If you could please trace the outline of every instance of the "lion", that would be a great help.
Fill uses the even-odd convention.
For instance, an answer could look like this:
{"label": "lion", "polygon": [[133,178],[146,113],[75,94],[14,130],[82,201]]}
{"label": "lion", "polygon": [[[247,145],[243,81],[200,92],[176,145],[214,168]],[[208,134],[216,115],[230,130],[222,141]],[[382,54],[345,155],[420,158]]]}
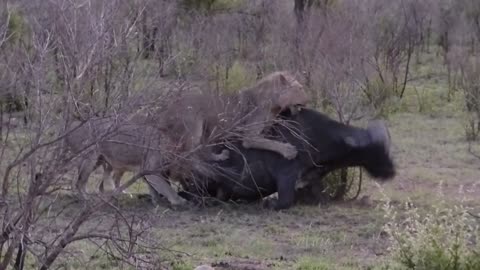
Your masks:
{"label": "lion", "polygon": [[287,109],[295,112],[297,108],[305,106],[310,100],[302,85],[289,72],[283,71],[278,71],[270,74],[259,81],[253,86],[239,92],[239,100],[246,116],[243,122],[245,123],[244,133],[242,137],[242,146],[246,148],[251,148],[262,149],[277,152],[287,159],[292,159],[296,157],[297,151],[293,145],[264,138],[261,134],[273,119],[277,119],[278,114]]}
{"label": "lion", "polygon": [[[166,109],[160,108],[144,114],[140,113],[132,114],[126,122],[138,124],[126,129],[128,132],[137,134],[139,126],[156,126],[162,132],[163,140],[173,143],[177,152],[193,152],[204,143],[210,139],[215,130],[235,127],[241,134],[242,145],[246,148],[254,148],[277,152],[287,159],[294,159],[297,154],[296,148],[290,144],[272,140],[262,137],[262,133],[272,120],[277,119],[277,115],[288,108],[294,113],[298,107],[306,106],[309,101],[309,97],[300,83],[287,71],[278,71],[270,74],[260,80],[251,87],[243,89],[236,93],[223,96],[210,95],[205,93],[187,93],[168,105]],[[109,181],[116,189],[120,184],[120,180],[125,171],[138,170],[147,163],[149,170],[156,170],[163,164],[162,149],[149,153],[146,157],[142,155],[142,147],[102,141],[87,164],[79,167],[79,179],[76,187],[83,193],[85,189],[85,185],[89,176],[99,165],[104,164],[104,174],[100,188],[103,193],[103,181]],[[186,201],[176,195],[165,180],[163,175],[156,175],[154,179],[147,179],[147,183],[155,190],[166,197],[172,205],[182,204]],[[228,150],[223,150],[220,154],[210,153],[208,158],[216,161],[228,159]],[[170,174],[170,180],[178,179],[182,169],[171,169]],[[84,130],[75,143],[85,141],[84,137],[89,133]],[[121,140],[131,143],[132,139],[124,136]],[[123,158],[128,154],[133,158]],[[113,171],[113,180],[109,177]],[[149,146],[153,142],[148,141]],[[154,143],[160,144],[159,140]]]}
{"label": "lion", "polygon": [[[297,151],[293,145],[263,138],[261,134],[270,123],[277,118],[278,114],[289,108],[294,112],[298,107],[305,106],[310,100],[302,85],[289,72],[283,71],[276,71],[263,78],[251,87],[243,89],[236,93],[221,96],[217,96],[204,93],[189,93],[170,105],[158,119],[169,131],[172,138],[181,138],[183,149],[188,152],[198,146],[209,137],[215,128],[228,129],[235,125],[241,136],[243,147],[261,149],[277,152],[287,159],[295,158]],[[218,155],[213,155],[213,160],[222,160],[229,157],[225,151]]]}
{"label": "lion", "polygon": [[[100,191],[103,192],[103,182],[110,180],[110,173],[114,172],[114,178],[119,180],[125,171],[140,172],[149,172],[144,178],[150,186],[154,187],[156,191],[168,199],[172,206],[184,205],[188,202],[179,196],[168,183],[163,169],[172,158],[172,143],[163,135],[164,131],[155,126],[149,125],[145,118],[142,122],[138,117],[133,121],[129,119],[123,120],[119,123],[114,123],[119,120],[112,117],[105,118],[93,118],[83,125],[77,121],[71,125],[77,127],[66,136],[66,143],[70,150],[76,153],[82,153],[81,159],[78,165],[78,178],[75,185],[80,196],[85,200],[86,186],[90,175],[98,166],[103,165],[104,171]],[[114,182],[116,188],[120,187],[120,180]]]}

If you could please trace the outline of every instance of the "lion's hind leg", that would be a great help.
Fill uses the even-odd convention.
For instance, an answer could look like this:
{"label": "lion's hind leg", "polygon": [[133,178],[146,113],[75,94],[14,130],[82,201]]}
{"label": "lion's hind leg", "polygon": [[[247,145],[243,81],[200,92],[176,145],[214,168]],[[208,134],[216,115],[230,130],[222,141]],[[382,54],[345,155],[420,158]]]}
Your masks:
{"label": "lion's hind leg", "polygon": [[[273,140],[262,137],[261,133],[265,129],[266,125],[264,124],[255,124],[257,125],[252,125],[244,135],[242,139],[242,146],[245,148],[250,148],[261,149],[270,151],[275,152],[281,155],[285,158],[289,160],[294,159],[298,152],[295,146],[291,144]],[[255,123],[261,123],[256,121]]]}
{"label": "lion's hind leg", "polygon": [[246,148],[250,148],[261,149],[270,151],[275,152],[281,155],[285,158],[289,160],[294,159],[297,155],[298,152],[295,146],[291,144],[268,139],[266,138],[258,137],[250,138],[244,138],[242,142],[242,146]]}

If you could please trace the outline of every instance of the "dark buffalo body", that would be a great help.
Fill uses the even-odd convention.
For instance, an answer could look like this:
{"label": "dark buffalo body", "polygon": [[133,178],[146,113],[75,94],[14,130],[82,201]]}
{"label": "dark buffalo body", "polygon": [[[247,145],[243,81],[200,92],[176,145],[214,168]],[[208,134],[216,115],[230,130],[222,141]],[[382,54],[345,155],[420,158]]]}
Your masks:
{"label": "dark buffalo body", "polygon": [[336,169],[355,166],[362,166],[372,177],[382,180],[391,179],[395,174],[395,166],[389,154],[390,137],[387,128],[380,122],[372,122],[367,129],[350,126],[340,123],[313,109],[303,109],[294,115],[285,115],[284,119],[289,120],[289,126],[274,126],[267,135],[279,140],[288,142],[296,146],[298,150],[298,156],[293,160],[288,160],[271,151],[242,148],[240,143],[233,143],[234,149],[230,149],[230,159],[214,163],[217,173],[216,179],[209,179],[208,184],[209,193],[228,199],[235,200],[239,199],[251,201],[259,199],[272,194],[278,191],[278,199],[273,207],[277,209],[289,208],[295,202],[295,188],[297,181],[304,175],[314,170],[317,175],[323,176]]}

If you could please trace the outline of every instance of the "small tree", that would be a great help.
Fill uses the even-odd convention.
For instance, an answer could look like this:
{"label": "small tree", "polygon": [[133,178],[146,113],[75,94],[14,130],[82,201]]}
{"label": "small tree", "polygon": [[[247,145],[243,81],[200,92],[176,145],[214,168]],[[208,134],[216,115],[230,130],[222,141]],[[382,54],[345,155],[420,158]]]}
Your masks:
{"label": "small tree", "polygon": [[480,58],[477,56],[471,56],[465,53],[462,58],[458,59],[459,61],[458,65],[459,69],[459,80],[458,85],[465,97],[465,105],[467,110],[468,116],[467,124],[465,128],[466,130],[466,135],[468,140],[476,140],[480,133],[480,79],[478,75],[480,72]]}
{"label": "small tree", "polygon": [[416,48],[422,44],[423,22],[419,13],[421,8],[416,1],[401,0],[387,3],[382,1],[370,3],[370,9],[367,14],[373,18],[373,22],[369,28],[373,51],[373,56],[366,60],[375,72],[373,74],[367,73],[365,79],[365,93],[370,102],[379,110],[382,110],[386,102],[392,97],[403,98],[410,75],[410,67],[412,63],[412,56]]}
{"label": "small tree", "polygon": [[[156,251],[161,246],[148,236],[148,220],[136,213],[132,215],[119,208],[114,198],[141,177],[142,173],[135,175],[119,188],[105,194],[95,195],[76,203],[68,200],[62,191],[72,186],[71,173],[88,149],[73,154],[65,145],[64,138],[75,129],[71,124],[74,113],[85,122],[104,113],[116,116],[120,122],[128,111],[134,102],[130,94],[150,88],[150,82],[158,80],[158,73],[142,66],[140,54],[130,51],[130,46],[135,40],[133,30],[137,25],[124,17],[126,6],[116,1],[100,1],[79,5],[73,2],[55,1],[34,1],[20,7],[29,30],[23,44],[18,46],[5,46],[6,38],[4,25],[0,25],[0,85],[10,85],[14,78],[16,91],[28,94],[30,121],[22,128],[0,124],[4,129],[4,136],[0,144],[0,209],[1,213],[0,246],[0,269],[25,269],[29,263],[41,270],[66,265],[75,256],[67,252],[74,244],[83,241],[93,241],[105,255],[119,263],[144,267],[158,266]],[[5,67],[9,67],[16,72],[6,73]],[[113,210],[96,216],[103,209]],[[98,141],[93,137],[93,145]],[[163,93],[165,88],[158,87]]]}

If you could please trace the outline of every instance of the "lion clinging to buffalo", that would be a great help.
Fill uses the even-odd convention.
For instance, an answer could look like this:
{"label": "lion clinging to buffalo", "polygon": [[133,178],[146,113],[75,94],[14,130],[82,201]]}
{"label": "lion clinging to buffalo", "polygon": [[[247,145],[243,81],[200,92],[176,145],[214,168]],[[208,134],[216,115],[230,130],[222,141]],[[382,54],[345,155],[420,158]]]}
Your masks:
{"label": "lion clinging to buffalo", "polygon": [[[310,100],[302,85],[289,72],[279,71],[267,75],[252,86],[231,94],[215,95],[210,93],[194,92],[180,93],[177,99],[166,106],[155,109],[146,114],[142,113],[133,113],[115,125],[115,118],[93,119],[72,132],[66,139],[67,143],[73,151],[80,151],[87,145],[92,144],[91,148],[79,164],[79,175],[76,185],[79,192],[84,195],[88,177],[98,166],[103,165],[105,171],[102,181],[111,181],[110,174],[114,170],[114,186],[118,187],[123,173],[127,171],[151,171],[145,178],[154,196],[161,194],[173,205],[182,205],[188,202],[178,195],[169,184],[167,180],[180,181],[184,187],[192,183],[192,175],[196,179],[203,179],[204,183],[214,188],[216,194],[227,193],[229,197],[242,196],[242,191],[234,183],[250,181],[237,174],[245,171],[244,166],[260,160],[264,163],[249,174],[264,177],[264,188],[282,194],[276,209],[289,207],[292,203],[292,186],[310,166],[305,163],[306,156],[314,155],[324,157],[317,160],[330,169],[351,166],[366,166],[368,172],[376,172],[375,159],[383,159],[380,163],[382,174],[377,176],[391,178],[394,174],[394,166],[388,154],[389,138],[383,130],[384,126],[371,128],[364,132],[357,128],[331,124],[324,126],[326,122],[314,113],[312,117],[302,118],[304,108]],[[302,141],[314,143],[314,148],[307,148],[297,140],[298,134],[291,136],[296,131],[286,128],[280,137],[267,137],[274,127],[283,126],[286,122],[301,123],[299,130],[311,136],[316,136],[323,139],[308,138]],[[189,166],[189,173],[183,173],[188,162],[179,161],[178,157],[194,156],[198,149],[207,151],[208,155],[197,155],[196,158],[225,170],[217,175],[218,170],[209,170],[206,174],[202,166]],[[283,175],[274,177],[264,174],[269,170],[283,171]],[[236,146],[236,153],[222,146],[227,144]],[[246,153],[247,164],[237,157]],[[221,177],[225,175],[234,178],[232,183]],[[284,164],[282,168],[272,167],[273,163]],[[308,125],[317,126],[313,132],[309,132]],[[288,117],[278,117],[282,114]],[[113,125],[116,129],[111,131]]]}
{"label": "lion clinging to buffalo", "polygon": [[[159,171],[156,175],[148,175],[146,180],[158,189],[172,204],[184,204],[184,200],[177,196],[164,180],[165,175],[160,168],[164,166],[168,159],[166,153],[172,150],[170,146],[174,145],[178,151],[185,152],[191,151],[200,145],[205,138],[212,136],[207,132],[214,130],[217,125],[226,128],[237,124],[236,130],[242,132],[243,147],[263,149],[276,152],[288,159],[295,158],[296,150],[292,145],[262,138],[261,133],[270,122],[275,119],[276,115],[287,108],[306,104],[309,99],[301,84],[288,72],[274,72],[258,82],[251,87],[234,94],[225,96],[216,96],[203,93],[187,93],[183,94],[166,108],[160,108],[149,115],[139,114],[134,114],[130,116],[117,127],[118,131],[113,131],[98,140],[99,134],[106,133],[114,119],[93,119],[74,131],[67,139],[67,144],[75,151],[79,151],[92,140],[97,140],[89,154],[79,165],[79,177],[76,185],[81,193],[85,193],[85,186],[89,176],[99,165],[99,160],[105,161],[115,172],[115,185],[119,184],[119,179],[125,171],[138,171],[142,170]],[[228,158],[228,152],[224,151],[219,155],[212,155],[212,160],[222,160]],[[105,181],[111,179],[104,174]]]}

